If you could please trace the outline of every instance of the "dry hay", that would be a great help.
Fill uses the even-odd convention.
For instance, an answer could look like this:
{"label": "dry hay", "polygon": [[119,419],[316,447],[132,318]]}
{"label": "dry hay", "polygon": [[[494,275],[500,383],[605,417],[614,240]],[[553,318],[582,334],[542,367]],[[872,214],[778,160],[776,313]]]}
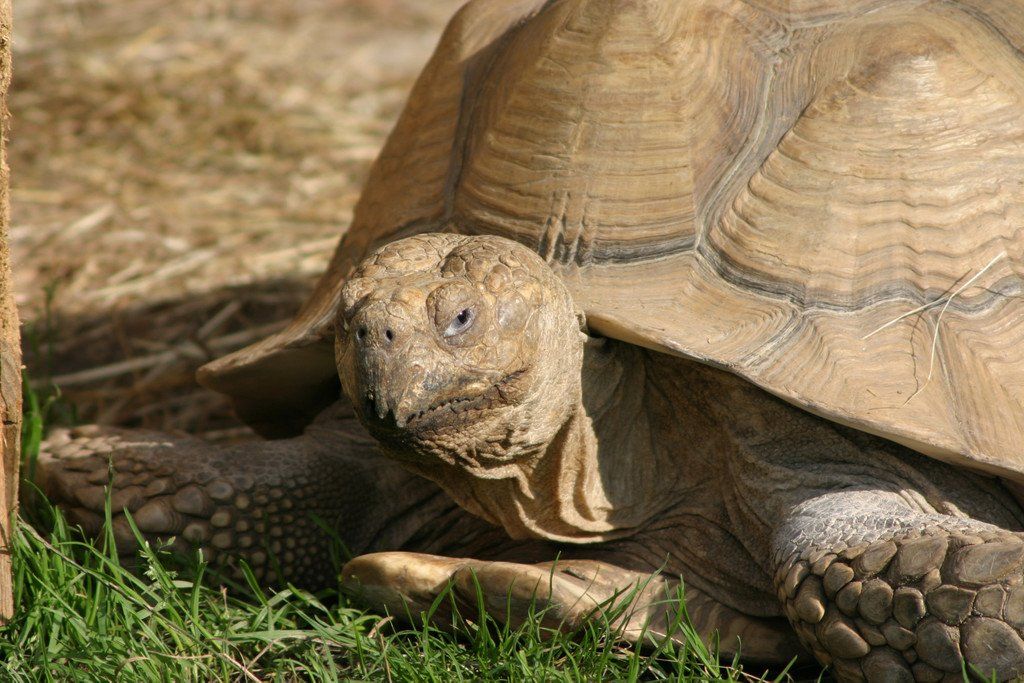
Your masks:
{"label": "dry hay", "polygon": [[15,83],[11,94],[12,240],[18,301],[26,332],[26,362],[37,381],[55,375],[83,420],[217,433],[238,429],[223,400],[195,387],[191,373],[205,360],[242,346],[287,320],[301,301],[347,223],[365,173],[445,22],[460,0],[184,0],[170,4],[161,0],[21,0],[15,7]]}

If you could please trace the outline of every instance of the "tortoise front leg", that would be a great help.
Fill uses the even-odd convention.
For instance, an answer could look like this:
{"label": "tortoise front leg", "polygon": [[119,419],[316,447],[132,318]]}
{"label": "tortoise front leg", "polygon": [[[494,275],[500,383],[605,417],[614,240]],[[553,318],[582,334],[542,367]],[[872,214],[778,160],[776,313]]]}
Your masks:
{"label": "tortoise front leg", "polygon": [[1007,680],[1024,674],[1024,534],[964,517],[921,512],[902,499],[899,493],[867,490],[849,490],[822,495],[800,504],[775,534],[776,587],[786,613],[802,641],[826,664],[832,664],[840,680],[961,680],[963,664],[987,679]]}
{"label": "tortoise front leg", "polygon": [[[627,642],[654,641],[667,637],[683,641],[679,594],[679,576],[624,568],[637,562],[603,546],[565,546],[560,559],[543,562],[491,561],[403,552],[381,552],[358,557],[346,564],[342,571],[343,587],[370,606],[417,625],[441,593],[448,590],[463,617],[476,617],[481,601],[488,616],[516,627],[529,619],[540,619],[542,626],[553,631],[573,632],[589,622],[598,622]],[[746,616],[720,603],[698,589],[688,586],[685,591],[686,617],[697,632],[709,642],[715,637],[724,656],[739,652],[746,660],[782,665],[806,655],[784,620]],[[537,548],[522,542],[510,544],[508,559],[534,555]],[[439,626],[444,626],[449,601],[442,601],[440,610],[434,614]]]}
{"label": "tortoise front leg", "polygon": [[334,531],[351,554],[388,549],[410,549],[438,552],[477,550],[494,544],[505,535],[458,508],[438,487],[383,457],[355,419],[337,415],[336,408],[330,409],[298,438],[217,446],[189,436],[91,426],[55,432],[42,447],[37,477],[40,487],[70,518],[91,534],[99,533],[109,485],[115,535],[120,552],[132,555],[137,544],[123,513],[127,509],[142,532],[151,539],[176,537],[179,550],[198,545],[206,557],[229,567],[236,558],[244,558],[263,583],[295,582],[311,588],[335,583],[330,534],[323,527]]}

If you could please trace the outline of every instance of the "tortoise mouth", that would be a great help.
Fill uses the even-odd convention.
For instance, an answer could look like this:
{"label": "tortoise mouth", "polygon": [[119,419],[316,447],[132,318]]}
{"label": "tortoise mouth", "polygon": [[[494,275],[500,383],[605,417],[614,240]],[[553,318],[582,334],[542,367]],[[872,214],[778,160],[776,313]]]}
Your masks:
{"label": "tortoise mouth", "polygon": [[431,427],[438,423],[449,424],[464,421],[478,413],[485,412],[510,405],[514,402],[525,370],[517,370],[505,376],[488,389],[474,396],[461,396],[438,402],[426,409],[410,415],[406,420],[407,428],[417,430]]}
{"label": "tortoise mouth", "polygon": [[522,394],[526,369],[520,369],[507,374],[483,392],[468,396],[457,396],[439,401],[420,411],[403,416],[397,416],[390,412],[383,418],[378,417],[374,405],[367,405],[362,412],[364,419],[373,432],[381,439],[401,441],[403,436],[413,435],[420,438],[431,433],[472,423],[486,414],[514,404]]}

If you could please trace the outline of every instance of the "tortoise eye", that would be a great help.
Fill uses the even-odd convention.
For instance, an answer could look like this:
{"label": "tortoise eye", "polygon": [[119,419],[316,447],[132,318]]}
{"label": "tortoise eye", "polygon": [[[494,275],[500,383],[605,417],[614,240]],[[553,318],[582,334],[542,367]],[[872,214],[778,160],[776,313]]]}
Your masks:
{"label": "tortoise eye", "polygon": [[443,333],[443,337],[451,337],[459,334],[463,332],[471,326],[475,317],[472,309],[467,308],[460,311],[451,321]]}

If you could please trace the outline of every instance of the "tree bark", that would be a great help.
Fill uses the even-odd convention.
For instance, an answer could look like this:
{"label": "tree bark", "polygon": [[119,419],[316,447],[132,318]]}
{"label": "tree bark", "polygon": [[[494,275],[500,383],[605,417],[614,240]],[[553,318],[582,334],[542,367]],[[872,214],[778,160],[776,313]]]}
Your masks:
{"label": "tree bark", "polygon": [[6,144],[9,120],[7,105],[7,93],[11,77],[11,26],[12,14],[10,0],[0,0],[0,423],[2,427],[2,440],[0,444],[0,551],[0,623],[11,618],[14,609],[13,600],[10,542],[17,501],[22,403],[20,335],[18,316],[14,301],[8,238],[9,216],[9,175],[6,157]]}

